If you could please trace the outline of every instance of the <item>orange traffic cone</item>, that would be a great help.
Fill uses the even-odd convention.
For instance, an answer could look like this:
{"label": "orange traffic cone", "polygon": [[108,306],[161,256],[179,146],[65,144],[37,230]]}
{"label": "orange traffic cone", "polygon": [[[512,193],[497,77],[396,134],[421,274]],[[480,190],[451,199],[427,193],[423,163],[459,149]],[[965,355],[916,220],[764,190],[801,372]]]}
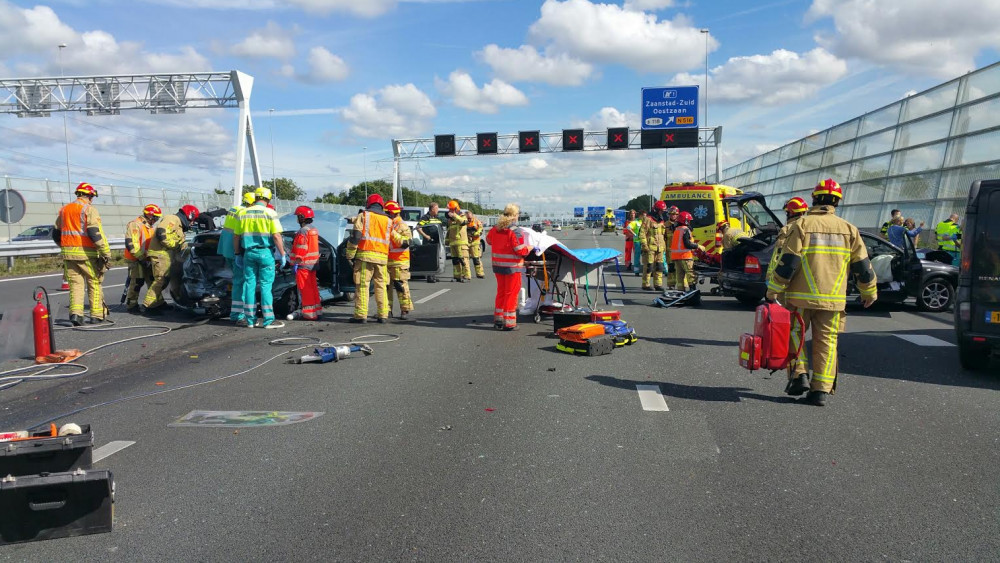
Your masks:
{"label": "orange traffic cone", "polygon": [[62,291],[67,291],[69,290],[69,286],[68,282],[65,277],[62,279],[62,283],[60,289]]}

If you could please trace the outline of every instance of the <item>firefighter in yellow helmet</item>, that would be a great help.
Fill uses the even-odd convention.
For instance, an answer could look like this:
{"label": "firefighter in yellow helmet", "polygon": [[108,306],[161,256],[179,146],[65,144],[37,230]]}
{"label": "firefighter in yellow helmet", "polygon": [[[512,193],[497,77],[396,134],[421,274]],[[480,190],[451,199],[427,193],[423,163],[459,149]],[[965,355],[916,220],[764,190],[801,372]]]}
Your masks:
{"label": "firefighter in yellow helmet", "polygon": [[110,248],[102,226],[100,215],[92,202],[98,195],[96,189],[84,181],[76,187],[75,192],[77,199],[61,208],[54,223],[53,239],[61,248],[61,253],[69,286],[70,304],[70,320],[75,327],[84,323],[84,300],[89,297],[91,310],[90,324],[104,321],[106,308],[103,296],[102,283],[104,274],[110,267]]}
{"label": "firefighter in yellow helmet", "polygon": [[410,294],[408,282],[410,278],[410,253],[409,248],[412,237],[411,228],[400,218],[401,208],[397,202],[391,200],[386,203],[384,209],[390,220],[389,233],[388,270],[389,284],[387,288],[388,309],[391,317],[393,305],[393,291],[398,294],[400,306],[400,320],[406,320],[408,316],[414,309]]}
{"label": "firefighter in yellow helmet", "polygon": [[370,284],[374,282],[374,290],[377,307],[377,319],[379,323],[386,323],[389,313],[389,306],[386,294],[386,288],[388,280],[387,266],[390,240],[389,230],[390,222],[384,210],[384,200],[380,194],[371,194],[366,201],[366,209],[357,215],[351,235],[346,247],[345,257],[353,262],[354,280],[356,289],[354,315],[350,322],[363,323],[367,322],[369,294],[368,289]]}
{"label": "firefighter in yellow helmet", "polygon": [[144,284],[148,287],[152,285],[153,279],[151,265],[148,259],[147,254],[149,244],[154,235],[153,225],[162,217],[162,210],[156,204],[149,204],[144,207],[142,215],[131,221],[126,225],[126,232],[124,256],[128,265],[128,278],[125,299],[126,311],[132,313],[138,311],[139,292]]}
{"label": "firefighter in yellow helmet", "polygon": [[461,211],[459,204],[455,199],[448,202],[448,223],[446,241],[450,248],[452,260],[454,280],[461,283],[471,279],[471,271],[469,267],[469,243],[466,229],[467,219]]}
{"label": "firefighter in yellow helmet", "polygon": [[141,309],[147,314],[154,315],[163,313],[165,302],[161,294],[168,285],[172,291],[179,290],[181,261],[188,248],[185,234],[200,214],[198,208],[189,204],[181,207],[176,214],[169,215],[161,219],[155,230],[155,234],[150,241],[147,254],[151,263],[153,281],[146,294]]}
{"label": "firefighter in yellow helmet", "polygon": [[809,362],[801,356],[790,365],[786,394],[796,396],[808,391],[806,402],[821,407],[835,390],[838,370],[837,345],[839,333],[843,331],[848,275],[854,274],[864,307],[869,307],[877,300],[876,277],[870,263],[865,244],[856,227],[834,214],[843,196],[841,186],[830,178],[819,183],[812,192],[813,207],[789,229],[778,263],[768,279],[767,299],[772,300],[780,299],[789,310],[801,313],[805,327],[793,322],[790,347],[797,351],[807,329],[812,330],[812,379],[808,375]]}
{"label": "firefighter in yellow helmet", "polygon": [[475,216],[471,210],[466,210],[467,225],[466,229],[468,237],[470,256],[478,279],[484,279],[485,275],[482,259],[483,250],[482,243],[483,225],[481,221]]}

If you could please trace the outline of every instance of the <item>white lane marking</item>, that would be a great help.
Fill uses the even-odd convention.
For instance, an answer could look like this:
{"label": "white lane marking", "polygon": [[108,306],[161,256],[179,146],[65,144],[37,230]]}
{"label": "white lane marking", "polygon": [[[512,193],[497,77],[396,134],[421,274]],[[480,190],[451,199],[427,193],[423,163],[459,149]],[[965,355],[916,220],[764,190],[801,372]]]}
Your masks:
{"label": "white lane marking", "polygon": [[613,288],[618,286],[614,283],[606,283],[606,286],[610,288]]}
{"label": "white lane marking", "polygon": [[[54,277],[62,277],[63,274],[49,274],[47,275],[42,275],[22,277],[10,278],[0,280],[0,283],[14,282],[18,281],[27,280],[40,279]],[[127,270],[127,267],[117,267],[112,269],[108,271]]]}
{"label": "white lane marking", "polygon": [[427,302],[451,290],[447,288],[438,291],[419,300],[414,303],[418,304],[422,304]]}
{"label": "white lane marking", "polygon": [[[109,288],[122,287],[126,284],[123,283],[121,284],[105,285],[102,287],[106,289]],[[54,292],[49,295],[53,295],[51,296],[68,294],[70,292],[68,291],[61,291],[59,292]]]}
{"label": "white lane marking", "polygon": [[925,335],[904,335],[896,334],[894,336],[917,345],[928,347],[954,347],[955,345],[946,341],[933,337]]}
{"label": "white lane marking", "polygon": [[669,411],[667,404],[661,393],[658,385],[649,385],[635,384],[643,409],[647,411]]}
{"label": "white lane marking", "polygon": [[108,457],[136,443],[135,441],[113,441],[93,450],[92,455],[93,459],[91,461],[95,463]]}
{"label": "white lane marking", "polygon": [[624,306],[624,304],[622,300],[611,300],[611,305],[614,306]]}

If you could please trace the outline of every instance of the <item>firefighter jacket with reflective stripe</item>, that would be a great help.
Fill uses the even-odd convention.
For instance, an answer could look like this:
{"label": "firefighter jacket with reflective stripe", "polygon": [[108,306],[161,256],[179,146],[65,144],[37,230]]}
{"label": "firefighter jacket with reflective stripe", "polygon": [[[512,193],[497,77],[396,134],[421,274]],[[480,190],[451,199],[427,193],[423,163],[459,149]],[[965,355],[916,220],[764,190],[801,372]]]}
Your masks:
{"label": "firefighter jacket with reflective stripe", "polygon": [[494,226],[487,234],[486,241],[491,247],[492,269],[494,273],[503,275],[508,274],[520,273],[525,271],[523,258],[531,251],[531,247],[524,241],[523,236],[513,229],[499,229]]}
{"label": "firefighter jacket with reflective stripe", "polygon": [[468,244],[468,238],[466,230],[467,219],[464,215],[455,213],[455,217],[448,216],[448,225],[446,239],[446,244],[451,245],[461,245]]}
{"label": "firefighter jacket with reflective stripe", "polygon": [[124,256],[126,260],[133,262],[144,260],[148,249],[149,243],[154,234],[154,230],[146,221],[143,215],[127,223]]}
{"label": "firefighter jacket with reflective stripe", "polygon": [[936,228],[936,233],[938,248],[942,250],[954,252],[958,250],[959,242],[961,238],[961,228],[949,219],[938,224]]}
{"label": "firefighter jacket with reflective stripe", "polygon": [[788,219],[788,221],[779,231],[771,258],[770,262],[768,266],[767,276],[768,279],[776,266],[789,232],[792,226],[802,215],[796,215]]}
{"label": "firefighter jacket with reflective stripe", "polygon": [[151,239],[148,248],[148,254],[158,254],[162,255],[174,250],[183,251],[187,246],[185,235],[184,223],[177,214],[171,214],[162,218],[157,225],[155,231],[155,235]]}
{"label": "firefighter jacket with reflective stripe", "polygon": [[239,220],[239,212],[245,208],[241,206],[236,206],[229,209],[225,218],[218,245],[219,253],[226,258],[231,259],[235,259],[235,253],[233,245],[233,236]]}
{"label": "firefighter jacket with reflective stripe", "polygon": [[785,304],[800,308],[839,311],[845,310],[848,275],[855,275],[857,286],[863,298],[876,297],[876,278],[869,261],[866,247],[856,227],[835,215],[835,208],[831,206],[819,206],[813,208],[791,225],[777,265],[770,275],[767,284],[768,290],[785,295]]}
{"label": "firefighter jacket with reflective stripe", "polygon": [[381,206],[373,205],[369,210],[361,213],[355,218],[353,231],[346,247],[346,257],[350,260],[360,260],[369,263],[383,265],[387,264],[389,248],[389,218],[381,212]]}
{"label": "firefighter jacket with reflective stripe", "polygon": [[734,227],[730,227],[722,237],[722,246],[723,250],[729,250],[736,246],[738,240],[744,238],[749,238],[750,235],[743,231]]}
{"label": "firefighter jacket with reflective stripe", "polygon": [[320,258],[318,230],[310,224],[301,227],[293,239],[292,251],[289,255],[291,262],[301,268],[310,270],[314,269]]}
{"label": "firefighter jacket with reflective stripe", "polygon": [[642,250],[645,253],[665,252],[667,250],[666,239],[666,235],[668,228],[667,222],[658,220],[648,215],[643,221],[640,231]]}
{"label": "firefighter jacket with reflective stripe", "polygon": [[392,221],[390,228],[388,263],[389,266],[394,266],[408,268],[410,261],[409,243],[412,237],[411,231],[408,225],[397,215]]}
{"label": "firefighter jacket with reflective stripe", "polygon": [[240,243],[243,250],[258,248],[274,248],[274,234],[280,234],[282,230],[276,211],[267,207],[263,202],[259,201],[252,206],[239,211],[233,233],[233,237],[240,237]]}
{"label": "firefighter jacket with reflective stripe", "polygon": [[698,244],[692,240],[690,228],[686,226],[679,226],[674,230],[671,242],[670,257],[671,260],[689,260],[694,258],[693,250],[699,248]]}
{"label": "firefighter jacket with reflective stripe", "polygon": [[474,217],[466,226],[466,230],[468,237],[469,243],[478,243],[482,237],[483,225],[481,221]]}
{"label": "firefighter jacket with reflective stripe", "polygon": [[55,222],[55,227],[60,233],[60,244],[62,258],[69,260],[83,260],[100,256],[110,256],[110,249],[102,227],[101,219],[97,210],[87,199],[81,197],[61,208]]}

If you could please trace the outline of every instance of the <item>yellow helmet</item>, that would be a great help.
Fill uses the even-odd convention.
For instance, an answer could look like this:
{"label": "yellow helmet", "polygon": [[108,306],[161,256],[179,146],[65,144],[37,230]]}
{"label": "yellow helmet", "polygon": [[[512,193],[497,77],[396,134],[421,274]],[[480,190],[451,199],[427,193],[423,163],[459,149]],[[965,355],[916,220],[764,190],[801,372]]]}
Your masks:
{"label": "yellow helmet", "polygon": [[271,190],[265,187],[258,187],[254,192],[256,199],[264,199],[270,201],[272,198],[272,194]]}
{"label": "yellow helmet", "polygon": [[250,192],[245,192],[242,199],[244,205],[251,205],[255,202],[255,198],[254,194]]}

